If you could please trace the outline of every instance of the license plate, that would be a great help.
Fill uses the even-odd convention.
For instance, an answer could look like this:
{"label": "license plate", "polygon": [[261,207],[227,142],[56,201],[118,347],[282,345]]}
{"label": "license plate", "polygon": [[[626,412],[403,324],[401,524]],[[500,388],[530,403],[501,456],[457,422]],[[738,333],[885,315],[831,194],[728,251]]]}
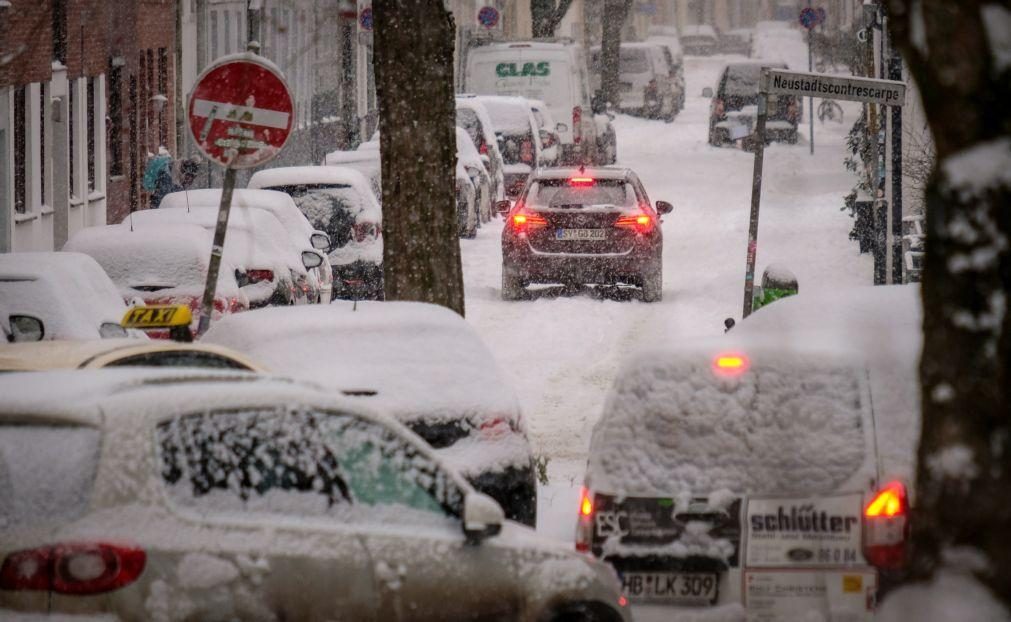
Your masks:
{"label": "license plate", "polygon": [[626,572],[622,574],[623,589],[630,599],[642,602],[662,602],[668,604],[695,605],[708,605],[715,604],[718,594],[718,575],[714,573],[664,572]]}
{"label": "license plate", "polygon": [[555,233],[556,240],[605,240],[607,237],[607,231],[604,229],[558,229]]}

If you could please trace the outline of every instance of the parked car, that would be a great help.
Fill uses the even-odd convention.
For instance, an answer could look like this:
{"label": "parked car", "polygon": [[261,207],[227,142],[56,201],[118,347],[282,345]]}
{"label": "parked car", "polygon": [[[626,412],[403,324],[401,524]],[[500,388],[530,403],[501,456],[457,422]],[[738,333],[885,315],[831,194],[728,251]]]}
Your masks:
{"label": "parked car", "polygon": [[542,145],[541,166],[554,166],[559,164],[560,152],[560,137],[554,119],[548,106],[542,100],[527,99],[538,125]]}
{"label": "parked car", "polygon": [[605,110],[599,113],[594,112],[594,120],[597,125],[598,147],[599,159],[605,165],[612,165],[616,163],[617,159],[617,143],[616,134],[612,122],[614,118],[613,114]]}
{"label": "parked car", "polygon": [[877,450],[880,419],[873,415],[865,363],[859,352],[819,347],[818,340],[784,345],[774,333],[750,338],[739,336],[655,345],[630,357],[620,370],[593,432],[577,527],[576,547],[614,565],[637,612],[659,607],[675,618],[680,608],[739,607],[764,619],[795,619],[798,612],[826,619],[872,620],[881,570],[902,565],[908,528],[907,483],[888,471]]}
{"label": "parked car", "polygon": [[327,153],[324,158],[323,165],[341,166],[354,169],[362,173],[369,182],[370,187],[378,204],[382,205],[381,166],[380,156],[378,149],[366,149],[364,150],[353,150],[349,151],[339,150]]}
{"label": "parked car", "polygon": [[[619,65],[620,90],[619,95],[619,108],[623,111],[656,119],[662,118],[668,121],[672,121],[678,111],[678,96],[675,89],[675,79],[671,76],[668,61],[661,46],[650,43],[622,43],[620,48]],[[601,72],[601,48],[597,46],[591,49],[591,64],[593,71],[595,87],[599,88]]]}
{"label": "parked car", "polygon": [[[132,228],[121,225],[95,226],[82,229],[69,239],[64,248],[87,255],[97,261],[115,285],[122,300],[132,305],[138,301],[145,305],[184,304],[192,309],[194,321],[191,330],[196,332],[206,283],[212,243],[212,233],[199,225],[173,222],[155,226],[139,226]],[[251,301],[237,283],[237,267],[231,262],[232,254],[228,252],[222,259],[215,291],[213,321],[227,314],[248,310]],[[155,336],[168,337],[166,331]]]}
{"label": "parked car", "polygon": [[[349,305],[283,310],[263,310],[234,316],[213,326],[203,340],[242,351],[276,371],[315,382],[330,390],[358,397],[363,402],[392,415],[428,442],[444,460],[465,476],[476,488],[498,500],[509,518],[534,526],[536,515],[536,494],[531,449],[526,436],[526,426],[515,395],[504,379],[490,352],[470,326],[460,316],[438,305],[403,302],[362,302],[355,308]],[[325,357],[306,356],[306,352],[329,352]]]}
{"label": "parked car", "polygon": [[493,187],[492,202],[500,201],[505,198],[504,164],[491,119],[483,104],[472,95],[456,95],[456,124],[467,131],[479,153],[480,158],[484,161],[492,179]]}
{"label": "parked car", "polygon": [[[757,113],[759,76],[762,68],[786,69],[785,63],[767,62],[744,62],[728,64],[721,74],[710,107],[709,144],[718,146],[753,135]],[[798,141],[798,125],[801,119],[801,99],[793,95],[769,95],[766,126],[766,142],[781,141],[793,144]]]}
{"label": "parked car", "polygon": [[631,620],[612,569],[505,519],[497,503],[477,491],[402,424],[371,410],[363,400],[324,394],[310,384],[240,372],[131,369],[0,374],[0,463],[1,467],[0,610],[36,617],[76,618],[83,613],[126,621],[173,619],[183,613],[187,619],[422,621],[501,618],[522,621],[585,619],[617,622]]}
{"label": "parked car", "polygon": [[471,175],[459,159],[459,152],[455,165],[455,202],[458,219],[458,236],[465,238],[475,238],[477,229],[480,225],[480,217],[478,213],[478,190],[473,181]]}
{"label": "parked car", "polygon": [[647,302],[659,301],[662,296],[662,236],[660,216],[671,212],[673,208],[668,202],[658,201],[655,210],[637,175],[626,167],[540,169],[533,174],[523,193],[509,212],[502,236],[502,296],[504,300],[517,300],[523,296],[525,286],[531,283],[622,284],[639,286],[642,291],[642,299]]}
{"label": "parked car", "polygon": [[477,227],[491,219],[492,205],[492,179],[469,134],[465,129],[456,126],[456,152],[457,166],[462,167],[470,180],[475,192],[473,209]]}
{"label": "parked car", "polygon": [[0,306],[8,323],[8,339],[26,339],[35,334],[31,320],[18,318],[33,318],[39,321],[46,340],[111,338],[144,335],[135,331],[127,332],[119,323],[127,307],[116,287],[98,263],[88,255],[72,252],[19,252],[0,254]]}
{"label": "parked car", "polygon": [[468,49],[463,90],[481,95],[520,96],[545,102],[550,109],[560,141],[560,162],[567,164],[598,164],[596,125],[591,117],[591,91],[585,51],[581,44],[570,41],[550,41],[531,40],[487,44]]}
{"label": "parked car", "polygon": [[680,36],[680,41],[684,54],[692,56],[710,56],[716,53],[718,48],[718,38],[717,33],[713,27],[708,25],[687,25],[681,27]]}
{"label": "parked car", "polygon": [[753,30],[745,28],[735,29],[720,33],[718,47],[719,52],[723,54],[738,54],[751,57],[752,48]]}
{"label": "parked car", "polygon": [[[326,232],[314,228],[288,195],[268,190],[251,188],[233,190],[231,206],[264,210],[275,216],[289,234],[295,248],[315,249],[324,253],[331,247],[331,242]],[[170,193],[163,198],[159,209],[203,207],[219,208],[221,198],[221,189],[202,189]],[[333,275],[329,262],[321,262],[320,266],[308,270],[314,289],[318,291],[319,302],[328,302],[332,297]]]}
{"label": "parked car", "polygon": [[520,193],[528,176],[541,159],[541,143],[536,121],[525,99],[516,97],[480,96],[476,98],[484,105],[491,119],[499,147],[505,164],[504,173],[507,197],[514,198]]}
{"label": "parked car", "polygon": [[[234,276],[237,284],[252,308],[274,305],[283,306],[314,303],[319,300],[319,291],[313,289],[306,270],[320,265],[325,260],[317,250],[305,248],[298,249],[292,244],[289,234],[273,214],[263,210],[232,207],[225,240],[223,259],[234,268]],[[153,209],[134,212],[126,217],[121,226],[128,229],[161,228],[169,224],[194,224],[210,232],[214,232],[218,217],[218,208],[196,207],[191,209]]]}
{"label": "parked car", "polygon": [[333,297],[344,299],[383,299],[383,262],[382,211],[366,177],[353,167],[332,166],[285,167],[266,169],[254,173],[248,183],[249,187],[276,190],[288,194],[313,226],[329,235],[332,246],[328,258],[334,277]]}
{"label": "parked car", "polygon": [[[686,93],[683,52],[677,34],[676,28],[666,27],[662,34],[651,34],[645,42],[660,46],[666,61],[678,112],[684,109]],[[654,33],[654,27],[650,27],[650,32]]]}
{"label": "parked car", "polygon": [[240,354],[224,347],[207,344],[182,343],[164,340],[146,340],[128,339],[113,339],[0,344],[0,372],[29,371],[41,371],[63,369],[90,369],[124,367],[176,367],[263,371],[261,367]]}

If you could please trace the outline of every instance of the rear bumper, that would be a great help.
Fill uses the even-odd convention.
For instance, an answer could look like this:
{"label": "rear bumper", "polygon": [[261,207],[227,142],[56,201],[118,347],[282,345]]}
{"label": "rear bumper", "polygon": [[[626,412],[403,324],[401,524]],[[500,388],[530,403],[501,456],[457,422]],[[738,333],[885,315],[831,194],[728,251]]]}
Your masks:
{"label": "rear bumper", "polygon": [[348,264],[332,266],[334,276],[333,281],[333,299],[362,299],[379,300],[383,299],[383,270],[380,264],[358,260]]}
{"label": "rear bumper", "polygon": [[642,240],[625,253],[600,254],[552,253],[538,252],[532,248],[525,236],[503,237],[503,255],[504,269],[511,269],[524,283],[544,283],[573,282],[599,284],[626,284],[641,285],[641,274],[660,265],[661,251],[660,237]]}

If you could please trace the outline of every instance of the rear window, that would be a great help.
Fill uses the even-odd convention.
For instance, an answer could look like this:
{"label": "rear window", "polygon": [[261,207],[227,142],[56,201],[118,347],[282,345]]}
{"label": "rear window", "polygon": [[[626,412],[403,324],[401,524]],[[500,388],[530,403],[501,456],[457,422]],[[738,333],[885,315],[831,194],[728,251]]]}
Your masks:
{"label": "rear window", "polygon": [[706,494],[722,489],[751,494],[825,494],[838,490],[864,463],[865,455],[863,427],[866,387],[858,369],[822,363],[815,357],[752,361],[752,367],[737,379],[724,379],[714,372],[711,361],[692,358],[672,359],[669,353],[645,353],[624,369],[608,400],[605,413],[592,436],[589,472],[595,488],[605,492],[644,495]]}
{"label": "rear window", "polygon": [[617,207],[631,207],[637,204],[635,192],[631,184],[620,180],[598,180],[591,185],[571,185],[568,179],[558,180],[538,180],[532,184],[526,200],[530,206],[560,209],[612,206]]}
{"label": "rear window", "polygon": [[99,456],[101,433],[98,429],[77,426],[5,425],[0,425],[0,520],[0,530],[29,524],[38,525],[55,524],[75,520],[84,513],[89,503]]}

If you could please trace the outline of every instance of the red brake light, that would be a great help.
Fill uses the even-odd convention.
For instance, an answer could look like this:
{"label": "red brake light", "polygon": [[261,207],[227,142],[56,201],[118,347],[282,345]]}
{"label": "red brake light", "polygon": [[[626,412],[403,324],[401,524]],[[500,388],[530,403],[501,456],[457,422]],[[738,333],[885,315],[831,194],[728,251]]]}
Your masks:
{"label": "red brake light", "polygon": [[892,517],[905,514],[906,510],[905,503],[905,489],[901,482],[892,482],[878,493],[872,501],[867,506],[865,510],[865,516],[868,518],[887,517]]}
{"label": "red brake light", "polygon": [[71,543],[13,552],[7,555],[0,570],[0,590],[43,590],[66,594],[96,594],[114,590],[134,582],[143,571],[146,563],[146,553],[140,548],[102,543]]}
{"label": "red brake light", "polygon": [[590,186],[594,185],[596,180],[591,177],[587,177],[582,176],[578,177],[574,177],[570,178],[568,182],[570,186],[577,187],[583,187]]}
{"label": "red brake light", "polygon": [[514,214],[512,219],[514,227],[519,230],[526,228],[536,228],[546,226],[548,224],[545,218],[537,214],[524,211],[519,211]]}
{"label": "red brake light", "polygon": [[738,353],[724,353],[715,357],[712,364],[714,372],[720,375],[731,377],[743,374],[750,367],[750,361],[745,355]]}
{"label": "red brake light", "polygon": [[576,539],[575,546],[577,551],[584,552],[590,552],[592,543],[594,506],[593,505],[593,493],[585,487],[581,487],[580,496],[578,520],[576,531]]}
{"label": "red brake light", "polygon": [[614,227],[633,229],[640,233],[648,233],[652,227],[652,219],[649,214],[643,212],[635,215],[624,215],[619,217],[615,222]]}
{"label": "red brake light", "polygon": [[590,516],[593,512],[593,508],[592,501],[584,492],[580,504],[580,511],[581,515],[586,516]]}
{"label": "red brake light", "polygon": [[489,150],[488,148],[488,144],[484,142],[483,141],[479,148],[479,154],[487,154]]}
{"label": "red brake light", "polygon": [[267,269],[250,269],[245,273],[251,284],[254,284],[262,282],[272,282],[274,279],[274,271]]}
{"label": "red brake light", "polygon": [[900,569],[905,563],[906,555],[905,546],[909,535],[908,504],[905,486],[900,481],[893,481],[880,490],[864,509],[864,555],[869,563],[880,569]]}

